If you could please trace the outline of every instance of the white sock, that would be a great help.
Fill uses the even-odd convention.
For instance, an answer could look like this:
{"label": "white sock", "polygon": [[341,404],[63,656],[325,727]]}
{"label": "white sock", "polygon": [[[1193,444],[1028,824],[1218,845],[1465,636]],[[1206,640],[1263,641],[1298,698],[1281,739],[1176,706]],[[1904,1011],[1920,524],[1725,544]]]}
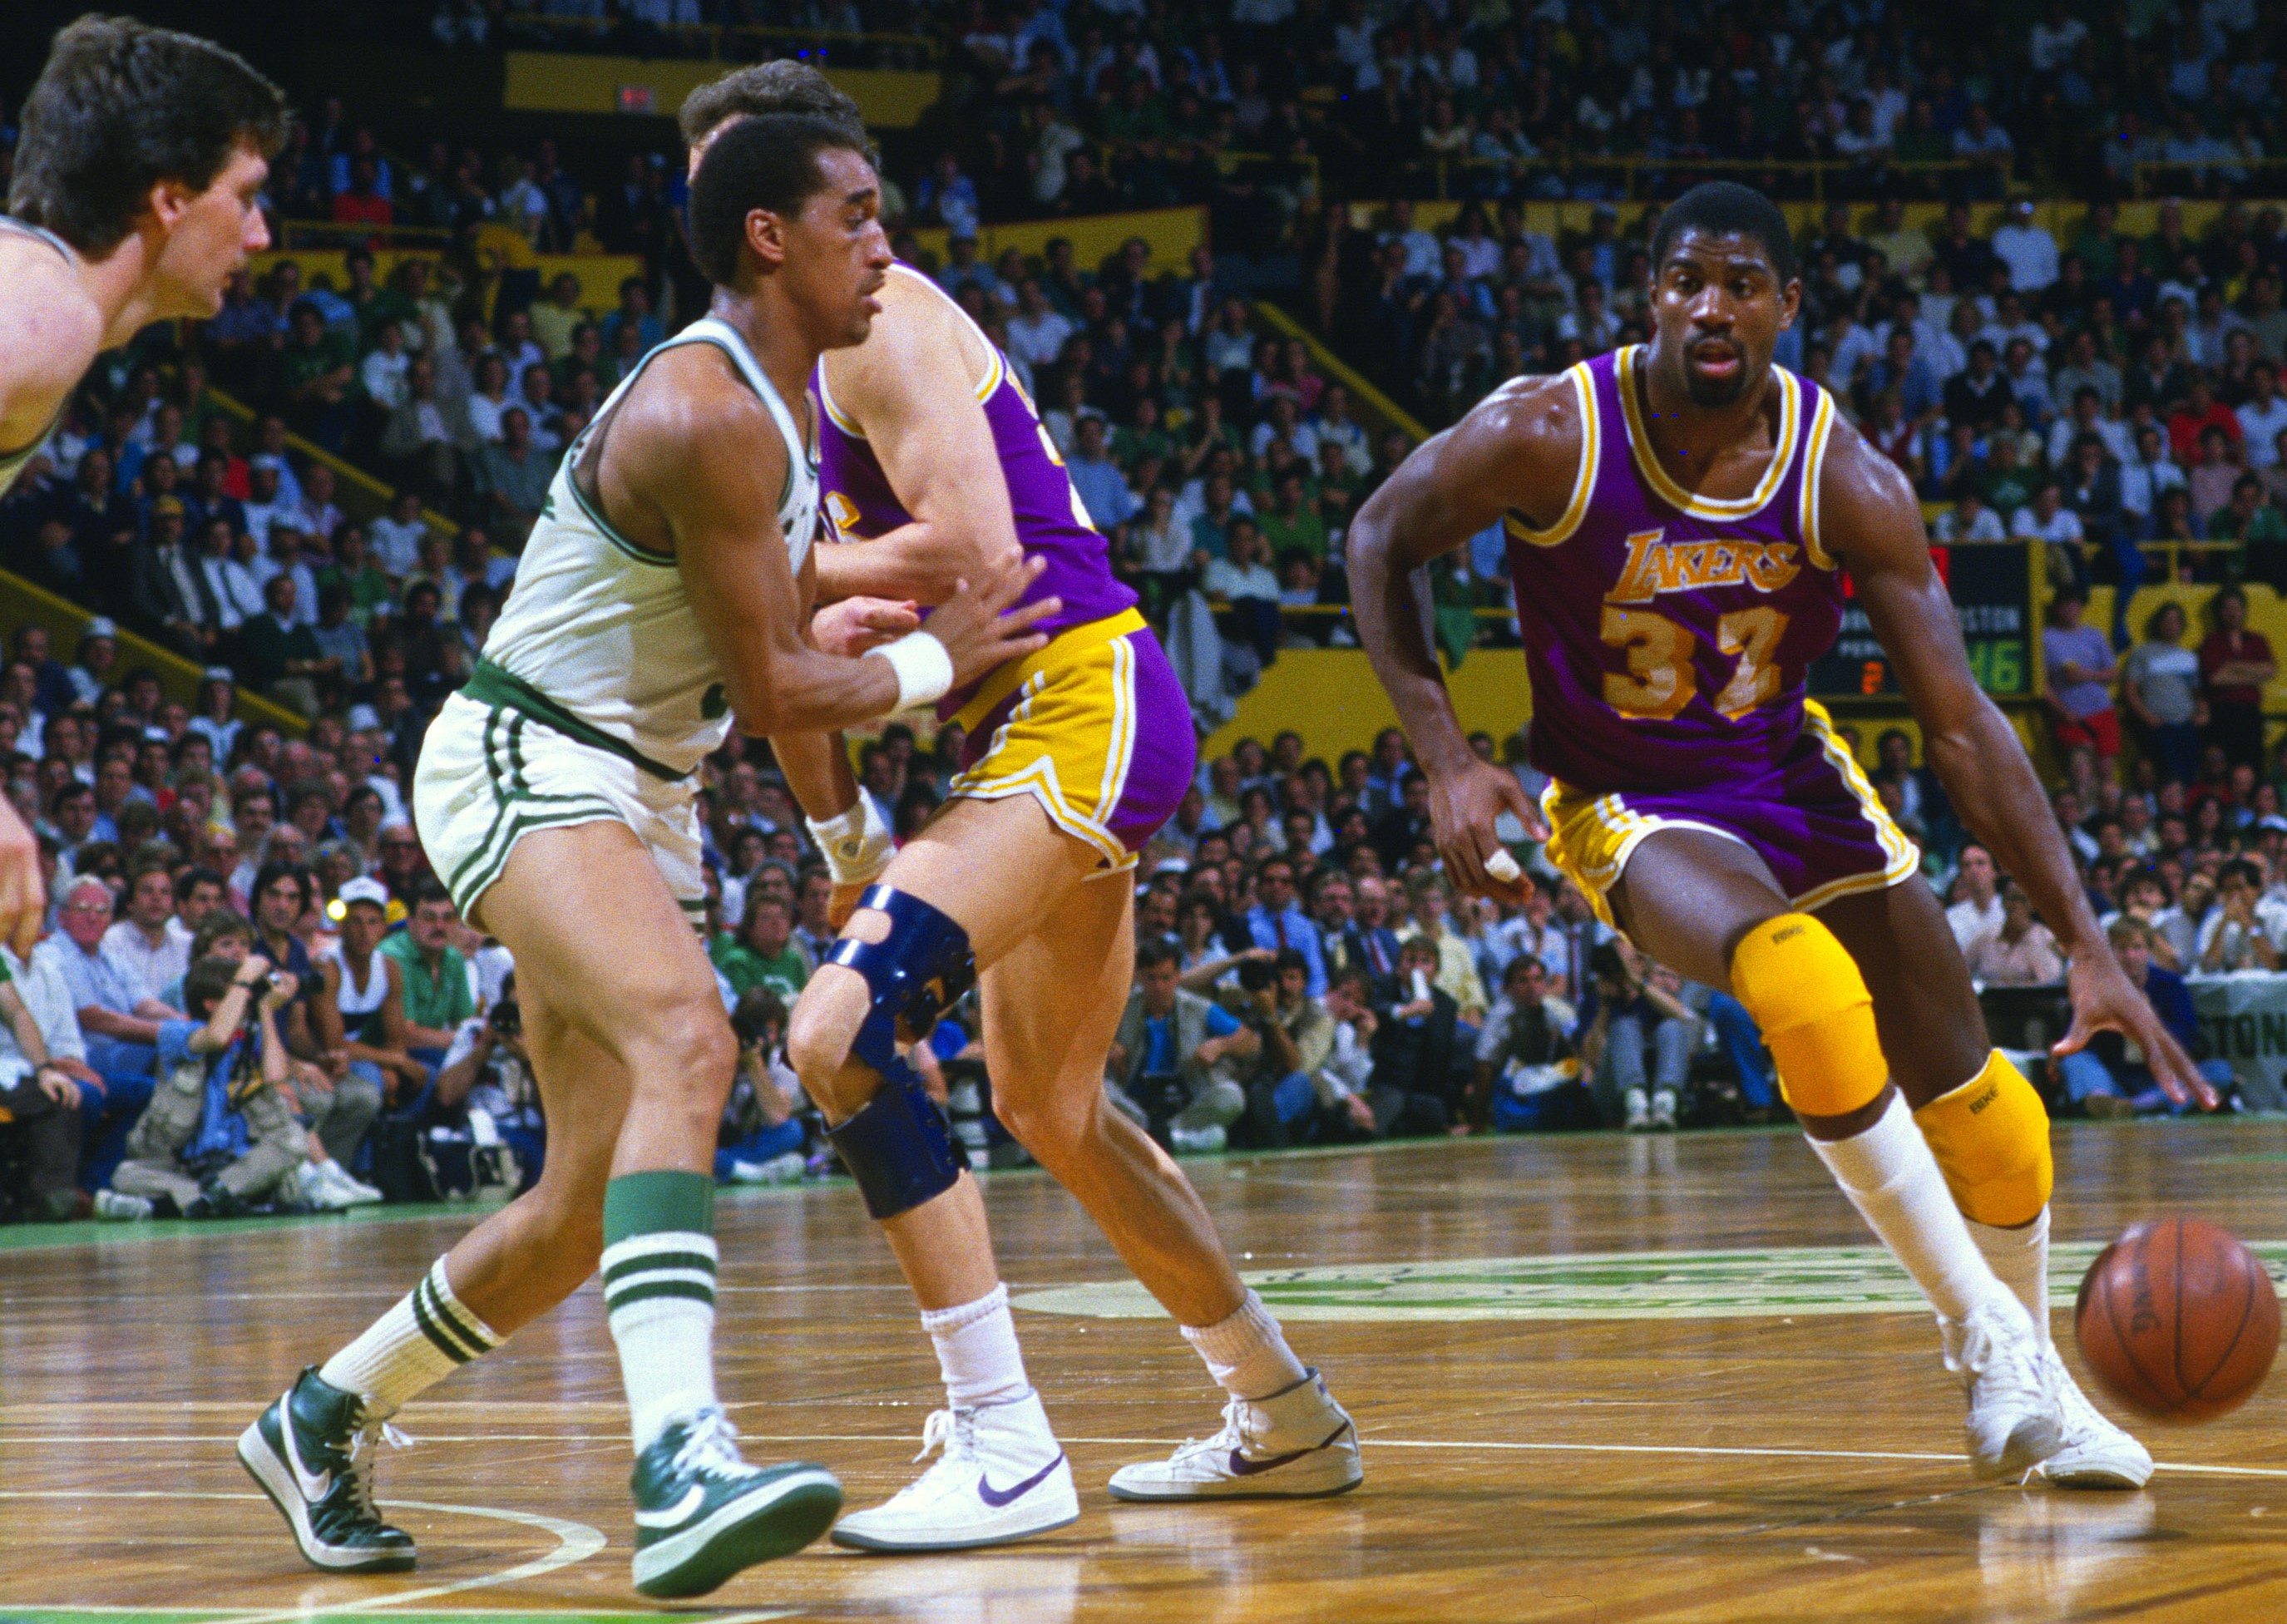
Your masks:
{"label": "white sock", "polygon": [[1855,1137],[1837,1141],[1808,1140],[1853,1204],[1941,1315],[1958,1321],[2006,1293],[1974,1243],[1932,1153],[1902,1095],[1893,1089],[1887,1108],[1872,1126]]}
{"label": "white sock", "polygon": [[2027,1310],[2044,1344],[2050,1340],[2050,1310],[2048,1297],[2048,1257],[2051,1223],[2049,1209],[2046,1205],[2032,1224],[2013,1228],[1999,1228],[1965,1219],[1968,1232],[1994,1273]]}
{"label": "white sock", "polygon": [[1250,1287],[1238,1309],[1216,1324],[1204,1327],[1181,1327],[1183,1335],[1201,1356],[1216,1382],[1233,1397],[1248,1400],[1263,1399],[1304,1381],[1309,1373],[1289,1349],[1278,1321],[1269,1313],[1257,1294]]}
{"label": "white sock", "polygon": [[331,1385],[362,1396],[370,1419],[384,1420],[393,1414],[403,1404],[474,1358],[497,1346],[502,1339],[454,1295],[441,1256],[417,1287],[320,1368],[320,1377]]}
{"label": "white sock", "polygon": [[619,1352],[629,1406],[634,1446],[638,1454],[653,1443],[671,1420],[716,1404],[711,1351],[717,1248],[711,1234],[691,1231],[653,1231],[633,1235],[605,1249],[601,1258],[610,1330]]}
{"label": "white sock", "polygon": [[964,1408],[1017,1401],[1032,1393],[1015,1331],[1005,1284],[997,1284],[991,1293],[970,1303],[946,1309],[922,1311],[921,1322],[933,1342],[951,1406]]}

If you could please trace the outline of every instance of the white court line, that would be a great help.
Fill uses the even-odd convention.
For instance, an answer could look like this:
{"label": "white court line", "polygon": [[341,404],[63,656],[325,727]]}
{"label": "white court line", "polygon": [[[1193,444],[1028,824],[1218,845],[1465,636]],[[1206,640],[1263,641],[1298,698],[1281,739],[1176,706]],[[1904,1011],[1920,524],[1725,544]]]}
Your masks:
{"label": "white court line", "polygon": [[[1676,1446],[1509,1440],[1429,1440],[1386,1438],[1362,1432],[1361,1447],[1440,1451],[1492,1451],[1957,1463],[1968,1460],[1960,1454],[1753,1446]],[[624,1442],[623,1433],[604,1435],[566,1433],[523,1434],[413,1435],[413,1445],[518,1442],[598,1446]],[[77,1434],[36,1438],[0,1433],[0,1441],[12,1445],[48,1444],[61,1446],[167,1443],[218,1446],[232,1440],[225,1437],[154,1437],[147,1433],[107,1437]],[[744,1442],[803,1445],[828,1443],[906,1444],[912,1434],[774,1434],[740,1430]],[[2179,1473],[2287,1480],[2287,1469],[2156,1462],[2156,1470]],[[1065,1444],[1171,1448],[1177,1439],[1140,1437],[1065,1437]],[[527,1519],[525,1514],[464,1507],[423,1508],[420,1502],[392,1501],[391,1504],[500,1517],[546,1525],[550,1519]],[[233,1494],[212,1498],[249,1498]]]}
{"label": "white court line", "polygon": [[[445,1596],[539,1577],[575,1564],[600,1551],[608,1541],[600,1531],[582,1523],[542,1515],[495,1508],[412,1501],[392,1501],[392,1507],[507,1521],[532,1527],[554,1535],[559,1542],[552,1552],[500,1572],[377,1597],[358,1599],[314,1607],[305,1605],[255,1612],[233,1611],[215,1615],[211,1624],[289,1624],[293,1620],[393,1609]],[[114,1499],[266,1501],[259,1492],[121,1491],[81,1489],[69,1491],[0,1490],[0,1499]],[[68,1611],[68,1604],[41,1610]]]}

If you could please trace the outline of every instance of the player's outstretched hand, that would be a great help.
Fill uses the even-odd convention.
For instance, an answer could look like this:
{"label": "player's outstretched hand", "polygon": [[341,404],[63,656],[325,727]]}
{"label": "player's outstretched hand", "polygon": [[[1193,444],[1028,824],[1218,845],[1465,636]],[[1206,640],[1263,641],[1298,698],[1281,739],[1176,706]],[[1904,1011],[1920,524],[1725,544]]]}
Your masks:
{"label": "player's outstretched hand", "polygon": [[811,641],[821,652],[853,659],[915,630],[921,623],[916,606],[911,602],[854,596],[817,609],[811,622]]}
{"label": "player's outstretched hand", "polygon": [[953,596],[931,613],[926,630],[944,645],[954,666],[955,688],[966,685],[1008,660],[1024,658],[1045,646],[1048,637],[1030,630],[1036,622],[1061,609],[1061,599],[1050,596],[1013,610],[1009,608],[1046,567],[1046,560],[1013,551],[987,566],[975,582],[957,580]]}
{"label": "player's outstretched hand", "polygon": [[47,898],[41,876],[36,841],[12,804],[0,799],[0,939],[7,941],[22,959],[28,959],[44,930]]}
{"label": "player's outstretched hand", "polygon": [[1461,892],[1522,906],[1532,896],[1532,882],[1517,870],[1495,829],[1502,812],[1514,813],[1531,839],[1545,839],[1547,828],[1539,811],[1511,772],[1474,759],[1459,772],[1431,778],[1429,788],[1433,836],[1448,875]]}
{"label": "player's outstretched hand", "polygon": [[2196,1102],[2204,1109],[2215,1110],[2221,1101],[2160,1020],[2148,998],[2128,978],[2109,948],[2077,956],[2069,969],[2069,988],[2073,1018],[2069,1032],[2051,1049],[2053,1058],[2060,1058],[2082,1050],[2100,1029],[2117,1032],[2142,1050],[2156,1080],[2171,1101],[2180,1105]]}

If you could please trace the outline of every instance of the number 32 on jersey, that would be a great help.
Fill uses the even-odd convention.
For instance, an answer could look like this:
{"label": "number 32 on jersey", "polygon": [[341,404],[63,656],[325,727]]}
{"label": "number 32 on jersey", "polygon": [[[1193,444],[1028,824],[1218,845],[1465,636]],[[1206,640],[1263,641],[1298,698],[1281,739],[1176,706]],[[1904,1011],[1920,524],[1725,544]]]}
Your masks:
{"label": "number 32 on jersey", "polygon": [[[1608,600],[1603,608],[1599,634],[1605,646],[1622,651],[1626,669],[1604,673],[1602,699],[1613,710],[1633,720],[1666,720],[1680,714],[1696,692],[1697,638],[1691,630],[1654,609],[1626,607]],[[1717,624],[1717,652],[1736,657],[1732,673],[1721,689],[1709,698],[1714,709],[1733,721],[1776,698],[1780,692],[1780,672],[1773,658],[1787,626],[1787,616],[1769,606],[1759,606],[1723,614]]]}

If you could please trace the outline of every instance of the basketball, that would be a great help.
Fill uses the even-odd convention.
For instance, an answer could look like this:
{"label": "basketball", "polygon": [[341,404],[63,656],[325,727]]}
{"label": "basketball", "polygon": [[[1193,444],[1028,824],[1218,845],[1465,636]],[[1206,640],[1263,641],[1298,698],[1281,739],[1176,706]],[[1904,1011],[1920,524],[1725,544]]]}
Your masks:
{"label": "basketball", "polygon": [[2260,1383],[2271,1366],[2279,1340],[2280,1311],[2273,1285],[2262,1264],[2228,1232],[2196,1218],[2170,1218],[2133,1226],[2097,1256],[2082,1282],[2076,1306],[2076,1335],[2087,1366],[2119,1402],[2156,1421],[2188,1425],[2213,1419],[2238,1407]]}

